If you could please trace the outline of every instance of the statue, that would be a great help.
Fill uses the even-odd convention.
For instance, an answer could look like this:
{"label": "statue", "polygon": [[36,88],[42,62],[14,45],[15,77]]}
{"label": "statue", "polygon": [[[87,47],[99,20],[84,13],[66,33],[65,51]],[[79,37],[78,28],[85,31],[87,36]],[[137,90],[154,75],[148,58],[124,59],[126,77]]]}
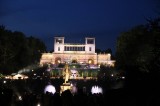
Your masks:
{"label": "statue", "polygon": [[66,64],[63,71],[63,76],[65,77],[65,81],[64,82],[60,87],[60,93],[64,92],[66,90],[71,90],[72,88],[71,84],[69,83],[68,82],[70,75],[69,67],[67,63]]}
{"label": "statue", "polygon": [[67,83],[70,75],[69,70],[68,64],[66,64],[64,70],[65,78],[65,82],[63,83]]}

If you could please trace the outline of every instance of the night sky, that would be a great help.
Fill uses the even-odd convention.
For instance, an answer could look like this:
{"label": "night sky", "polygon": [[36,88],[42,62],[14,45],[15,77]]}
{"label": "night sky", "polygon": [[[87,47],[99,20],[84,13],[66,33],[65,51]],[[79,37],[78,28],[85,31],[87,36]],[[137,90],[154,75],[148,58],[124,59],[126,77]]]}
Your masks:
{"label": "night sky", "polygon": [[54,36],[65,36],[68,42],[79,42],[84,41],[84,37],[91,36],[96,37],[96,48],[104,49],[111,48],[115,52],[115,47],[117,36],[119,36],[121,32],[126,31],[137,25],[148,23],[145,18],[154,18],[158,16],[157,11],[156,13],[157,7],[157,0],[0,0],[0,25],[4,25],[8,29],[14,31],[19,31],[23,32],[26,36],[33,36],[41,39],[46,45],[49,51],[53,49],[53,40]]}

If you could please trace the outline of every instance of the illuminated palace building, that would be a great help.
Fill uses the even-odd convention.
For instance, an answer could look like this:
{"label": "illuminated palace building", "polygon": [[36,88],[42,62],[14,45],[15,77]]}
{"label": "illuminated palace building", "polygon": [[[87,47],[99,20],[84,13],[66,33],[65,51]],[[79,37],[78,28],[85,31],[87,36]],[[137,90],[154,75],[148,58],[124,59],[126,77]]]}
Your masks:
{"label": "illuminated palace building", "polygon": [[114,62],[116,61],[111,60],[111,54],[99,54],[95,53],[95,38],[91,37],[86,37],[85,39],[85,43],[65,43],[65,37],[54,37],[54,52],[52,53],[43,53],[41,58],[40,63],[41,65],[49,63],[53,64],[66,63],[72,63],[93,64],[103,64],[111,66],[114,66]]}

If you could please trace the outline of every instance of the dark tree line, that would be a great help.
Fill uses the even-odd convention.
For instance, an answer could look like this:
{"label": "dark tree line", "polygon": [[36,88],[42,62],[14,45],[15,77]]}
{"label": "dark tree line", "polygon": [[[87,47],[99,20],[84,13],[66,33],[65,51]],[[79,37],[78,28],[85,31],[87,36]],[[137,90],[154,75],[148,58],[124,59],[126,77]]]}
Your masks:
{"label": "dark tree line", "polygon": [[44,43],[39,39],[35,38],[31,36],[32,37],[27,37],[21,32],[16,31],[14,32],[11,31],[6,29],[5,28],[4,26],[0,26],[0,73],[6,74],[10,74],[11,73],[16,72],[20,69],[32,64],[35,64],[39,63],[40,58],[42,53],[46,51],[46,47]]}
{"label": "dark tree line", "polygon": [[112,54],[112,50],[109,48],[105,50],[102,50],[97,48],[95,51],[97,54],[103,53],[101,54],[105,53],[109,53]]}
{"label": "dark tree line", "polygon": [[156,18],[158,19],[152,19],[146,20],[149,22],[145,25],[141,25],[137,26],[126,32],[120,33],[122,34],[118,37],[116,47],[116,66],[118,69],[122,69],[135,78],[138,78],[138,75],[141,79],[143,75],[150,75],[154,78],[158,78],[159,75],[160,77],[160,18]]}
{"label": "dark tree line", "polygon": [[103,50],[97,48],[95,51],[97,54],[103,54],[110,53],[111,55],[111,59],[114,60],[115,60],[115,58],[114,54],[113,54],[111,49],[110,48]]}

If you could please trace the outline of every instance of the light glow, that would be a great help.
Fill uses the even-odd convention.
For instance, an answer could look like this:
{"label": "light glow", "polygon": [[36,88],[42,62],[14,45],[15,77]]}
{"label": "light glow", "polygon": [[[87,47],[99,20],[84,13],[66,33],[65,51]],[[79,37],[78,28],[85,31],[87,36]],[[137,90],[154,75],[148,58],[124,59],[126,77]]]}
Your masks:
{"label": "light glow", "polygon": [[124,75],[122,78],[123,79],[125,79]]}
{"label": "light glow", "polygon": [[103,93],[103,89],[101,87],[97,86],[92,86],[91,91],[92,94],[102,93],[101,94]]}
{"label": "light glow", "polygon": [[6,82],[7,81],[3,81],[4,85]]}
{"label": "light glow", "polygon": [[47,85],[45,88],[44,93],[49,92],[53,94],[57,91],[56,90],[54,86],[52,85]]}
{"label": "light glow", "polygon": [[37,106],[41,106],[39,102],[37,105]]}
{"label": "light glow", "polygon": [[22,98],[20,95],[18,98],[21,102]]}
{"label": "light glow", "polygon": [[78,71],[76,70],[71,70],[71,74],[70,78],[73,79],[71,78],[76,79],[77,75],[78,75]]}

